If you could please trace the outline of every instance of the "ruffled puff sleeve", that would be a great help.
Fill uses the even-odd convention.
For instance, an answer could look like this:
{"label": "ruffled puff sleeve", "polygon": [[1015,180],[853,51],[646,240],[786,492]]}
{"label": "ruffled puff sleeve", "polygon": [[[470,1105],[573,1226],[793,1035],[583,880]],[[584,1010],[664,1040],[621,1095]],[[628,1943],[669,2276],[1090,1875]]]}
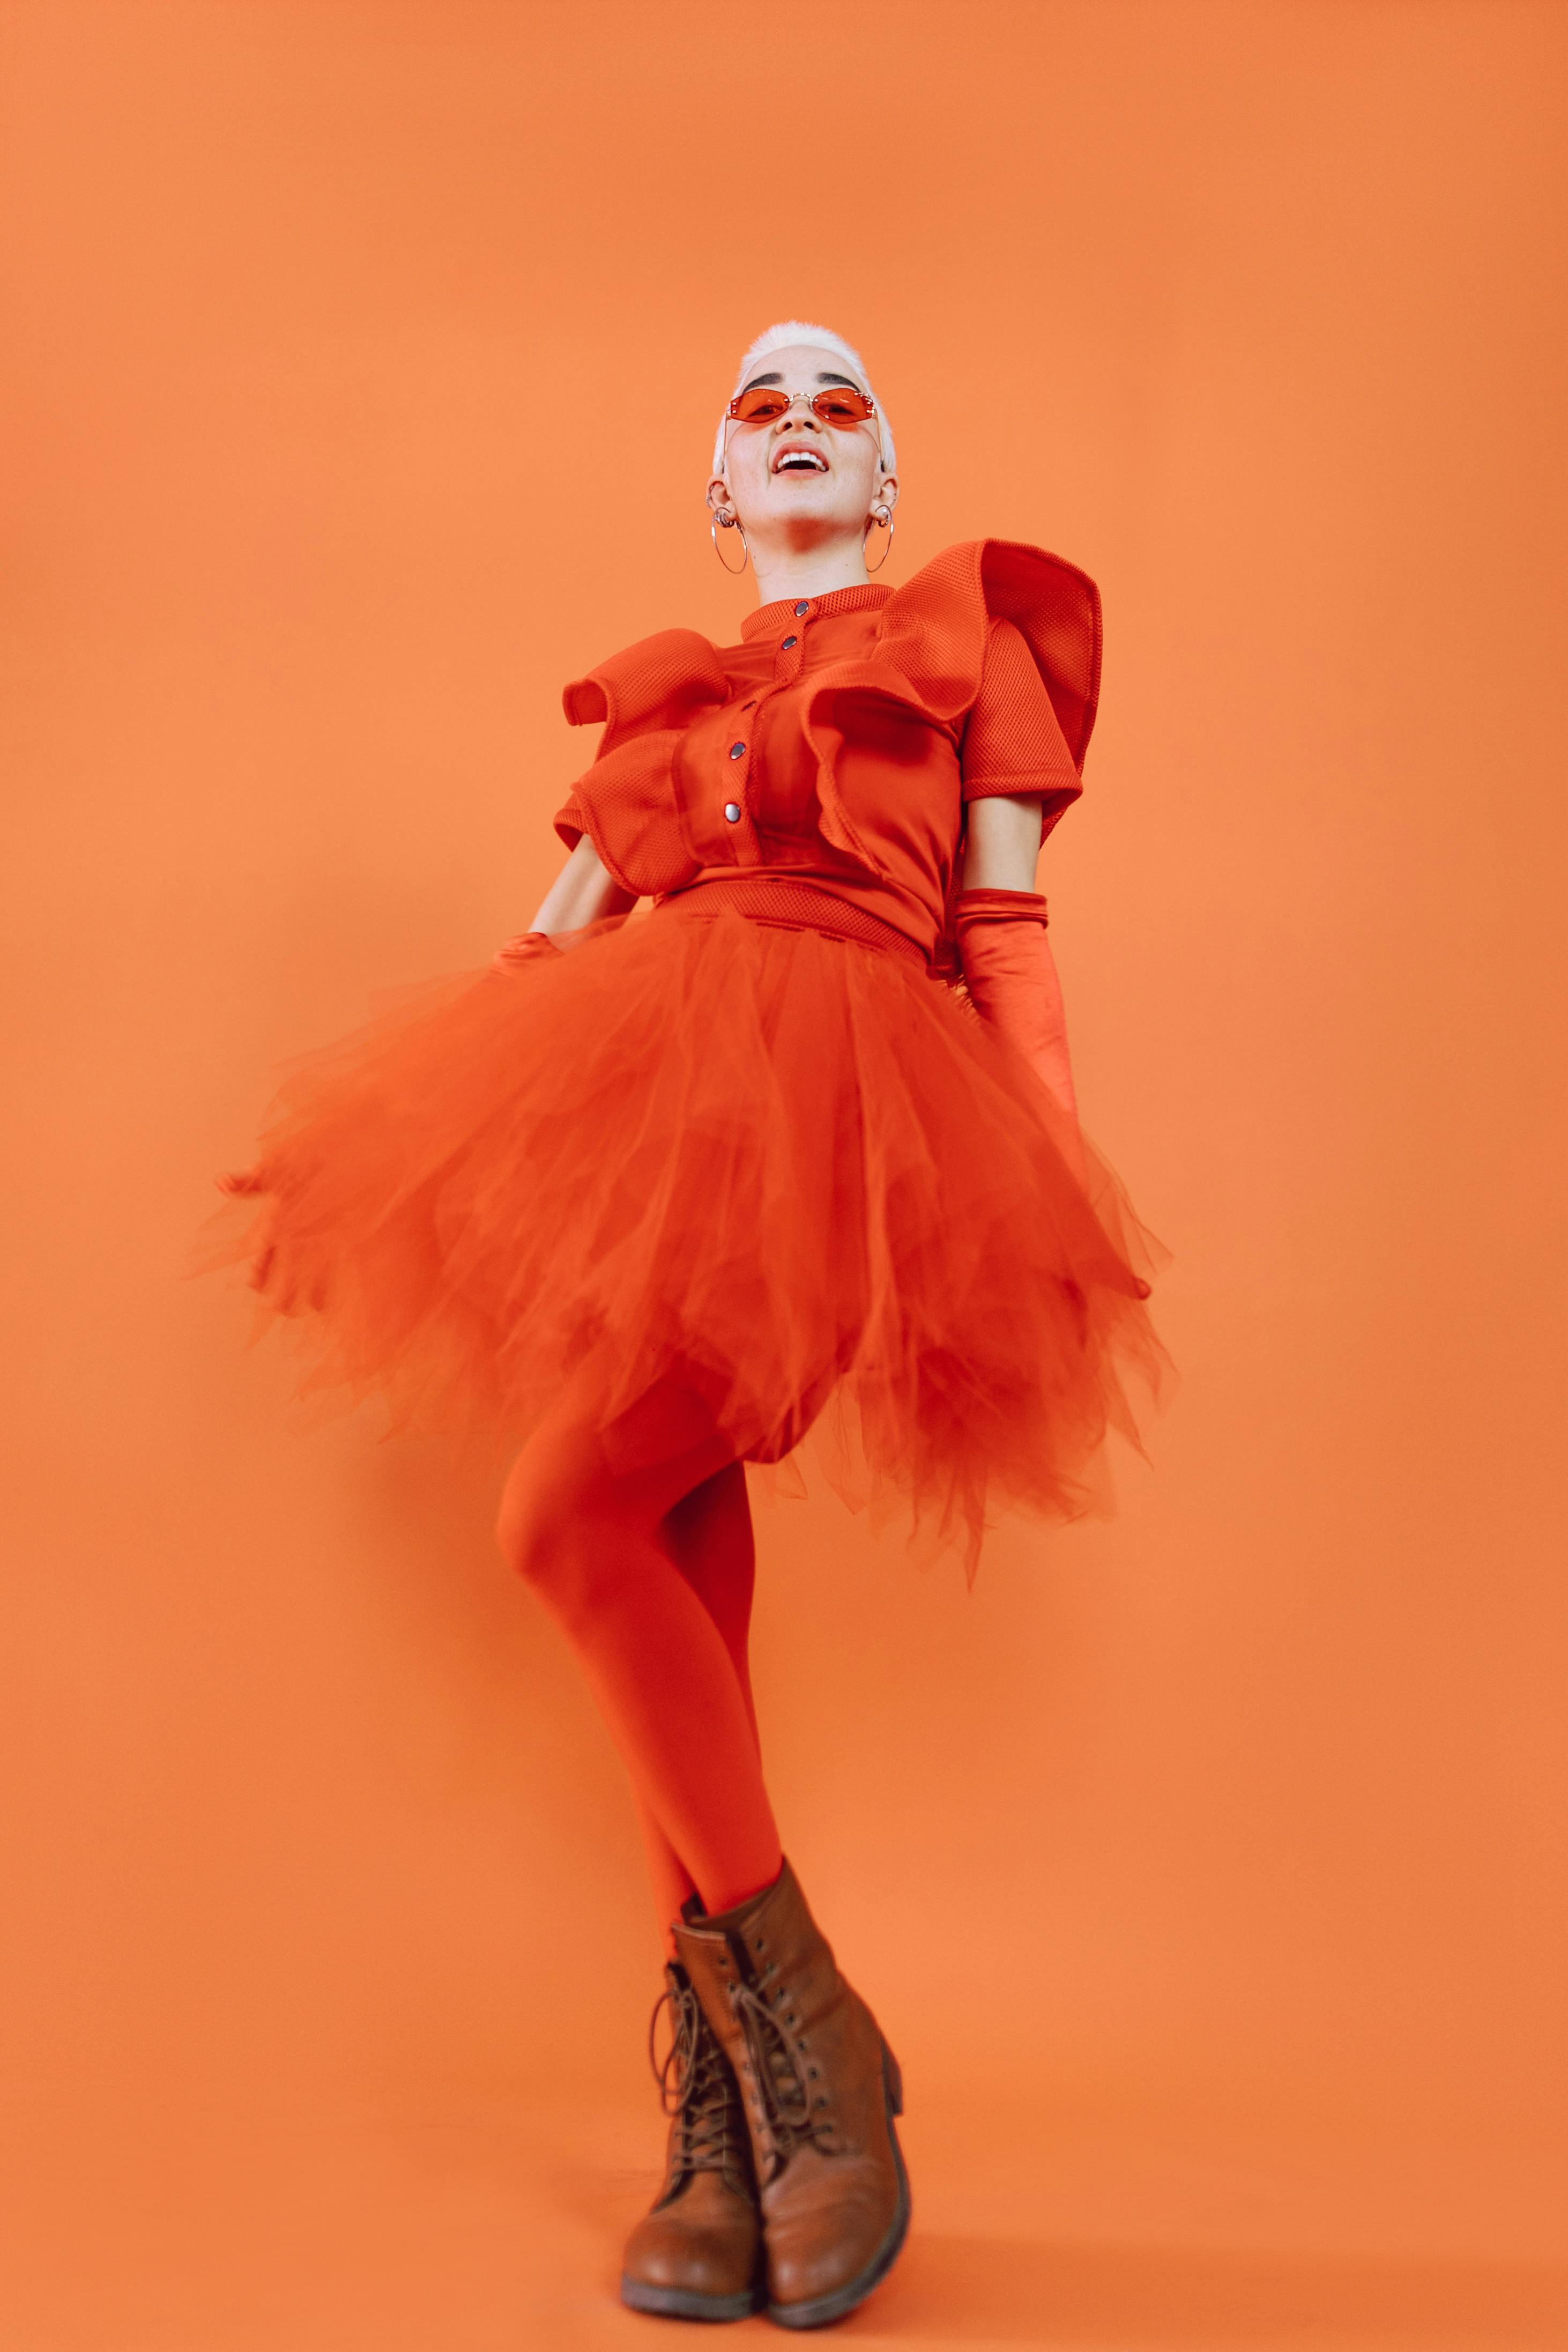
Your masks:
{"label": "ruffled puff sleeve", "polygon": [[674,754],[686,730],[704,710],[727,699],[729,687],[712,642],[694,630],[675,629],[658,634],[614,656],[563,690],[563,707],[570,724],[604,723],[604,732],[592,765],[577,782],[554,821],[557,833],[570,849],[586,834],[616,884],[635,897],[660,895],[692,880],[701,865],[685,834],[674,779]]}
{"label": "ruffled puff sleeve", "polygon": [[966,722],[960,746],[961,793],[966,804],[983,797],[1039,796],[1042,806],[1041,840],[1082,791],[1082,780],[1043,677],[1022,632],[1011,619],[993,616],[988,625],[979,688]]}

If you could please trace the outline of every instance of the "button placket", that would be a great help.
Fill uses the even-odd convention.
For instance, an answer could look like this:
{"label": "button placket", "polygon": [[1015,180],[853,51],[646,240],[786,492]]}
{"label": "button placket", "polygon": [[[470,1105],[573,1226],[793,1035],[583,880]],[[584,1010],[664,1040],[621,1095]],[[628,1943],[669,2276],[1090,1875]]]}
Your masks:
{"label": "button placket", "polygon": [[[792,685],[799,677],[804,659],[804,627],[789,626],[778,641],[774,656],[776,689]],[[798,605],[795,609],[799,614],[802,608]]]}
{"label": "button placket", "polygon": [[726,715],[731,727],[747,730],[721,740],[720,765],[728,772],[724,780],[729,786],[729,795],[721,800],[720,808],[730,848],[728,861],[741,866],[754,866],[763,862],[755,827],[756,816],[747,801],[750,754],[756,749],[757,731],[764,708],[775,695],[789,688],[798,676],[803,651],[803,638],[791,632],[793,658],[782,658],[782,649],[775,646],[775,675],[755,684],[741,705],[731,704]]}
{"label": "button placket", "polygon": [[[739,798],[728,798],[723,803],[722,812],[726,824],[730,826],[739,826],[746,812]],[[727,748],[727,760],[737,770],[745,761],[749,748],[747,740],[740,736],[732,740]],[[752,703],[745,707],[749,709],[755,709]]]}

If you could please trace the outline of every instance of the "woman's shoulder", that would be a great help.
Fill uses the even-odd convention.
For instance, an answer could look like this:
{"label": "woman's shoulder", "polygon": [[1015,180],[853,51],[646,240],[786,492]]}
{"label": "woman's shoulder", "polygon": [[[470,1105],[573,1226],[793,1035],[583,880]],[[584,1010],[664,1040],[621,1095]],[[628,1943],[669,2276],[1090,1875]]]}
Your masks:
{"label": "woman's shoulder", "polygon": [[1098,589],[1088,574],[1064,559],[1030,543],[988,539],[954,544],[926,563],[891,596],[883,612],[879,632],[881,650],[906,675],[928,706],[955,715],[971,706],[977,692],[988,638],[998,624],[1018,629],[1046,689],[1075,764],[1081,764],[1097,709],[1103,644],[1102,609]]}

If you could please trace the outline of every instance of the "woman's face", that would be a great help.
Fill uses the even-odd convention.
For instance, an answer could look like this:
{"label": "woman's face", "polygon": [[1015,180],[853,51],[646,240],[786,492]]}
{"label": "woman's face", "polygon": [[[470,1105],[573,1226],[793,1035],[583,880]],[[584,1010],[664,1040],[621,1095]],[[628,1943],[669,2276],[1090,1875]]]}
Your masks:
{"label": "woman's face", "polygon": [[[863,531],[872,504],[878,497],[896,498],[894,478],[881,471],[878,422],[870,419],[846,430],[823,424],[807,404],[809,396],[830,385],[855,384],[841,356],[827,349],[802,344],[768,352],[760,359],[741,389],[761,384],[801,395],[783,416],[767,424],[726,423],[728,499],[750,538],[779,536],[802,546]],[[716,477],[709,488],[709,503],[722,502],[726,478]]]}

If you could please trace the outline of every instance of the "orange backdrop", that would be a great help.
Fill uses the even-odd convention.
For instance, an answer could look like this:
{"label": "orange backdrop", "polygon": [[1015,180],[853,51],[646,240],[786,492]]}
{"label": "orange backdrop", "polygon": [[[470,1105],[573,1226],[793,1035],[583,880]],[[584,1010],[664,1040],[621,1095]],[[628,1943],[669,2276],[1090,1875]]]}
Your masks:
{"label": "orange backdrop", "polygon": [[559,856],[547,820],[586,751],[559,718],[559,685],[607,650],[676,621],[733,639],[747,602],[713,562],[701,502],[710,432],[738,349],[776,315],[821,317],[862,344],[896,425],[905,487],[892,576],[983,532],[1041,541],[1092,572],[1107,602],[1106,695],[1085,795],[1045,860],[1088,1122],[1175,1256],[1157,1305],[1184,1382],[1110,1525],[996,1536],[973,1597],[817,1498],[763,1509],[758,1696],[787,1845],[905,2061],[922,2230],[896,2282],[853,2326],[867,2340],[1251,2344],[1312,2325],[1382,2346],[1417,2326],[1537,2345],[1563,2331],[1561,2096],[1568,2040],[1561,1351],[1563,11],[1522,5],[916,5],[872,8],[15,0],[4,11],[7,1171],[4,1952],[7,2352],[651,2342],[609,2303],[616,2234],[657,2154],[638,2044],[657,1958],[622,1775],[554,1635],[493,1554],[487,1479],[360,1417],[303,1421],[277,1342],[247,1352],[245,1294],[183,1275],[215,1170],[243,1162],[277,1062],[357,1023],[375,990],[479,961],[529,917]]}

